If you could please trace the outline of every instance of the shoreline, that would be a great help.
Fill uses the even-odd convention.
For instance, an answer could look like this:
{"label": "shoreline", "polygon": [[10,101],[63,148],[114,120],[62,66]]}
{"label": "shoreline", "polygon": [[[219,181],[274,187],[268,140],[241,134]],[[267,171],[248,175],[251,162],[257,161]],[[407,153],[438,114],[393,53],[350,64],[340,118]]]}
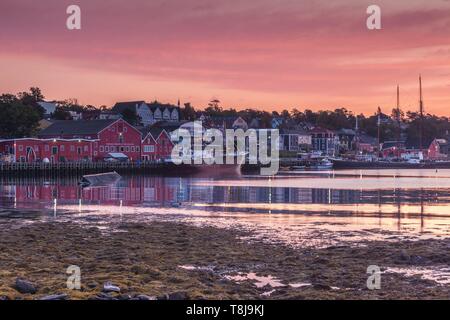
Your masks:
{"label": "shoreline", "polygon": [[[0,299],[39,299],[46,296],[62,294],[67,299],[139,299],[143,297],[154,299],[375,299],[447,299],[450,293],[450,284],[441,284],[420,275],[407,275],[400,270],[431,270],[437,266],[450,266],[450,239],[409,241],[401,240],[392,245],[386,241],[366,241],[357,247],[342,245],[319,249],[311,248],[295,248],[253,240],[249,242],[242,239],[249,235],[246,231],[194,226],[175,222],[119,223],[111,226],[113,231],[106,232],[101,228],[66,222],[35,222],[14,227],[14,220],[2,221],[0,236]],[[79,266],[81,271],[81,290],[70,290],[65,286],[69,275],[65,273],[69,265]],[[378,265],[381,269],[381,290],[367,290],[368,265]],[[22,294],[13,287],[18,277],[33,283],[37,290],[35,294]],[[121,292],[102,292],[107,281],[119,287]],[[393,272],[386,272],[386,268],[392,268]]]}

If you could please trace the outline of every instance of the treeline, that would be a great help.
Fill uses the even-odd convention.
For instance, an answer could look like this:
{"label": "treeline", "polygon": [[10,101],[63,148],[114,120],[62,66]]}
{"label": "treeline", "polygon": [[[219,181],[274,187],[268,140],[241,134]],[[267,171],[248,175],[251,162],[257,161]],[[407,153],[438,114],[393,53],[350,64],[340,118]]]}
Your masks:
{"label": "treeline", "polygon": [[[205,109],[197,109],[188,102],[181,109],[181,118],[192,121],[204,116],[212,118],[227,117],[241,117],[249,123],[256,119],[260,128],[271,128],[273,118],[283,119],[281,128],[307,128],[318,126],[332,130],[347,129],[354,129],[356,125],[356,115],[345,108],[337,108],[333,110],[327,110],[313,111],[307,108],[301,110],[296,108],[279,112],[271,112],[248,108],[239,111],[233,108],[222,108],[219,100],[213,99]],[[378,123],[380,123],[380,135],[381,141],[395,140],[400,138],[410,145],[418,145],[420,138],[420,126],[423,130],[423,145],[430,143],[435,138],[446,138],[450,130],[450,122],[448,117],[425,114],[422,120],[417,112],[404,112],[394,109],[388,114],[377,110],[370,116],[358,114],[358,125],[360,130],[373,137],[377,137],[378,131]],[[36,103],[46,98],[38,87],[32,87],[29,91],[21,92],[17,94],[1,94],[0,99],[0,137],[5,138],[34,136],[45,111]],[[76,99],[69,99],[58,102],[56,110],[52,117],[56,120],[68,120],[72,119],[70,111],[79,113],[92,111],[107,110],[107,106],[80,105]],[[132,112],[123,114],[124,119],[134,124],[139,120],[136,114]]]}
{"label": "treeline", "polygon": [[220,101],[216,100],[212,100],[204,110],[195,110],[190,104],[186,104],[182,114],[184,115],[185,119],[192,120],[203,114],[208,117],[235,117],[239,116],[249,122],[256,118],[262,128],[270,128],[273,117],[283,119],[281,128],[302,128],[320,127],[332,130],[349,129],[355,129],[357,116],[359,130],[375,138],[378,136],[378,127],[380,127],[380,142],[401,139],[411,146],[418,146],[420,138],[420,128],[422,122],[423,140],[424,146],[428,144],[435,138],[444,138],[448,136],[450,129],[450,122],[448,117],[425,114],[422,119],[417,112],[408,111],[405,113],[393,108],[389,114],[384,113],[379,109],[369,116],[362,114],[357,115],[345,108],[337,108],[334,110],[325,110],[313,111],[306,108],[302,111],[296,108],[279,112],[270,112],[251,109],[246,109],[238,111],[233,108],[225,109],[220,106]]}

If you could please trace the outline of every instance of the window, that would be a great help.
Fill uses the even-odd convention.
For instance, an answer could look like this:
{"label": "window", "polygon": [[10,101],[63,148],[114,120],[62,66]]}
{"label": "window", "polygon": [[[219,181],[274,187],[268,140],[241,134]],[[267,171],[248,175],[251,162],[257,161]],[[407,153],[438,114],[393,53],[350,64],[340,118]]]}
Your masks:
{"label": "window", "polygon": [[66,151],[65,150],[65,146],[63,145],[61,145],[60,150],[62,152]]}
{"label": "window", "polygon": [[104,147],[102,146],[100,146],[100,152],[104,152]]}
{"label": "window", "polygon": [[138,152],[140,152],[140,147],[138,145],[136,148],[137,153]]}
{"label": "window", "polygon": [[119,143],[123,143],[124,142],[124,138],[122,134],[119,134]]}
{"label": "window", "polygon": [[123,146],[119,148],[121,152],[125,152],[124,151],[125,148]]}
{"label": "window", "polygon": [[87,152],[88,151],[88,147],[86,144],[84,147],[84,151]]}
{"label": "window", "polygon": [[154,151],[154,145],[145,145],[144,148],[144,152],[149,153],[153,153]]}
{"label": "window", "polygon": [[23,151],[23,146],[21,145],[19,145],[18,149],[20,150],[18,151]]}
{"label": "window", "polygon": [[127,132],[127,127],[124,127],[123,130],[125,132]]}
{"label": "window", "polygon": [[53,147],[52,148],[52,155],[56,155],[58,152],[58,148],[59,147],[55,146]]}
{"label": "window", "polygon": [[130,150],[130,148],[128,146],[125,148],[126,152],[129,152]]}
{"label": "window", "polygon": [[49,145],[45,145],[45,151],[48,152],[49,150]]}
{"label": "window", "polygon": [[77,150],[78,155],[81,155],[82,151],[82,148],[80,147],[78,147]]}
{"label": "window", "polygon": [[109,152],[109,147],[107,146],[105,146],[105,152]]}
{"label": "window", "polygon": [[135,152],[135,147],[133,145],[131,148],[131,152]]}
{"label": "window", "polygon": [[75,151],[75,146],[73,145],[70,146],[70,151],[73,152]]}

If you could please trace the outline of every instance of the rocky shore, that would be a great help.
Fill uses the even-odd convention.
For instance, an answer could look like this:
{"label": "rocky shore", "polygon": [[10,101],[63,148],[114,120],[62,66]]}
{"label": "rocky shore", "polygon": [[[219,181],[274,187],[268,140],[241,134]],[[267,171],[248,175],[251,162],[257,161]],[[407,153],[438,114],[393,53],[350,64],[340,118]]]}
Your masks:
{"label": "rocky shore", "polygon": [[[437,267],[450,266],[450,239],[413,241],[401,240],[395,243],[382,241],[363,242],[358,246],[335,246],[322,249],[306,248],[292,248],[278,244],[271,244],[255,241],[250,242],[242,240],[249,236],[244,231],[219,229],[211,227],[197,227],[185,224],[169,222],[138,223],[122,223],[115,225],[109,233],[97,227],[67,222],[33,222],[16,227],[13,220],[5,220],[0,223],[0,299],[40,299],[49,300],[72,299],[126,300],[191,299],[448,299],[450,295],[450,283],[427,277],[425,271],[429,272]],[[367,286],[367,267],[374,264],[381,268],[381,289],[369,290]],[[79,266],[81,273],[81,285],[79,289],[67,289],[68,266]],[[425,275],[414,274],[414,270],[424,270]],[[408,274],[397,270],[413,270]]]}

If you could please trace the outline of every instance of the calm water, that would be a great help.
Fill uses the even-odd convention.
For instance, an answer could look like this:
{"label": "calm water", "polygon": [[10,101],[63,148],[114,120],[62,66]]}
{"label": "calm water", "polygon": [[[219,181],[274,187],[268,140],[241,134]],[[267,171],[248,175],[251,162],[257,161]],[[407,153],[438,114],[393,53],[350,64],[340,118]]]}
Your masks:
{"label": "calm water", "polygon": [[65,221],[101,223],[107,226],[110,222],[162,220],[249,230],[254,237],[272,242],[276,241],[295,246],[327,246],[343,242],[357,244],[362,240],[380,239],[394,241],[400,238],[417,239],[431,237],[446,237],[450,235],[450,170],[359,170],[353,171],[309,172],[283,173],[275,177],[246,176],[226,179],[185,177],[135,176],[125,177],[115,186],[82,189],[77,186],[78,178],[52,180],[36,179],[21,180],[9,178],[0,178],[0,218],[20,221],[36,219],[53,219]]}

